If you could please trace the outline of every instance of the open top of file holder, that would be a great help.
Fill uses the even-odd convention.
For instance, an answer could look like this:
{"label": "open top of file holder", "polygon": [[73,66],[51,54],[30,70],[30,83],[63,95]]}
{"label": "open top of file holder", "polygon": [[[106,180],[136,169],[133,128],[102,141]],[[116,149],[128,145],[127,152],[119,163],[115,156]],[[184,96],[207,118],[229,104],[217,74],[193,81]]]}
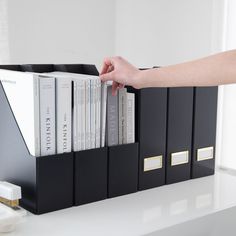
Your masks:
{"label": "open top of file holder", "polygon": [[[0,109],[1,113],[0,120],[0,179],[16,184],[22,187],[22,198],[20,201],[21,206],[34,213],[39,214],[57,210],[73,206],[74,199],[74,188],[73,184],[74,178],[74,160],[73,153],[58,154],[49,156],[35,157],[30,155],[27,147],[6,96],[2,85],[0,82]],[[30,65],[1,65],[0,69],[6,69],[20,71],[42,72],[59,71],[78,73],[93,75],[98,75],[98,71],[94,65],[74,64],[70,64],[66,65],[62,64],[58,65]]]}

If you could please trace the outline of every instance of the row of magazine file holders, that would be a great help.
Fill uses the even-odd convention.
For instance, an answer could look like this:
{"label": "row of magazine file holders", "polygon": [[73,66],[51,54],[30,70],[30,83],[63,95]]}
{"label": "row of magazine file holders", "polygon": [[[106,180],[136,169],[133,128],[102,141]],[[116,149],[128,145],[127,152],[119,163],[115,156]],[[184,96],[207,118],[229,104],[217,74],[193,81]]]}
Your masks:
{"label": "row of magazine file holders", "polygon": [[[21,206],[36,214],[40,214],[122,195],[163,185],[214,174],[214,158],[198,161],[196,156],[198,148],[211,147],[215,148],[217,100],[217,87],[210,87],[160,88],[151,88],[138,90],[128,87],[128,91],[135,92],[136,103],[136,143],[106,147],[89,150],[40,157],[36,158],[30,155],[21,134],[4,92],[2,85],[0,83],[0,108],[1,112],[0,121],[0,179],[8,181],[21,186],[23,196],[20,202]],[[40,65],[2,65],[0,68],[13,70],[39,72],[62,71],[87,74],[98,75],[98,71],[94,65],[77,64],[53,65]],[[187,150],[190,159],[185,163],[177,165],[171,165],[171,154]],[[145,161],[158,158],[161,163],[159,168],[151,170],[144,169]]]}

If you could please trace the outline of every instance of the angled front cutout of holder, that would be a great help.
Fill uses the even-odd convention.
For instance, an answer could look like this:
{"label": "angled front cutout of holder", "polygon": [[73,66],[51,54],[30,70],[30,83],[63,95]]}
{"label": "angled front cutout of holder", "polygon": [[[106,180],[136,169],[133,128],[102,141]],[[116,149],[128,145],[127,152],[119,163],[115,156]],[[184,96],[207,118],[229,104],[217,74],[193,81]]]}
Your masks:
{"label": "angled front cutout of holder", "polygon": [[0,80],[1,82],[10,106],[16,121],[29,151],[31,155],[36,156],[40,156],[39,121],[39,103],[38,82],[37,77],[38,76],[18,71],[0,70]]}

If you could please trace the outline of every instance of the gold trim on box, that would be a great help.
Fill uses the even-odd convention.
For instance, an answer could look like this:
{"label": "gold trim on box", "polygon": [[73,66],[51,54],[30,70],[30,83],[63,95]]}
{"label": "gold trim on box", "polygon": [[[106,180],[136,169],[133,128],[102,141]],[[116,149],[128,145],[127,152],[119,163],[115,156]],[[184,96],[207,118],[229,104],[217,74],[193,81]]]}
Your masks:
{"label": "gold trim on box", "polygon": [[[171,166],[174,166],[188,163],[189,161],[189,152],[187,149],[186,151],[182,151],[173,153],[171,153]],[[182,153],[187,153],[187,160],[185,161],[180,162],[176,164],[173,164],[173,156],[178,154],[178,155]]]}
{"label": "gold trim on box", "polygon": [[16,200],[11,200],[0,197],[0,202],[8,206],[13,207],[17,207],[19,204],[19,200],[18,199]]}
{"label": "gold trim on box", "polygon": [[[201,148],[197,149],[197,161],[202,161],[212,159],[214,158],[214,147],[212,146],[208,146],[210,147]],[[204,158],[199,158],[199,152],[202,151],[206,151],[207,150],[212,150],[212,156],[211,156]]]}
{"label": "gold trim on box", "polygon": [[[148,157],[144,159],[144,172],[153,170],[157,169],[161,169],[163,166],[163,156],[161,155],[158,156]],[[149,168],[145,168],[145,162],[152,160],[156,160],[154,159],[160,159],[161,165],[158,167]]]}

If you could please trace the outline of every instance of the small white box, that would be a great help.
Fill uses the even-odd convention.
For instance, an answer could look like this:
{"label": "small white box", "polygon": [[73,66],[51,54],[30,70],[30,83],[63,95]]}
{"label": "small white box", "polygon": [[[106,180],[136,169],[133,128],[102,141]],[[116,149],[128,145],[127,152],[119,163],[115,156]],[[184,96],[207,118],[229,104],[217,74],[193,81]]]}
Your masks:
{"label": "small white box", "polygon": [[21,199],[21,187],[18,186],[4,181],[2,182],[0,182],[0,197],[4,198],[8,200],[16,200]]}

